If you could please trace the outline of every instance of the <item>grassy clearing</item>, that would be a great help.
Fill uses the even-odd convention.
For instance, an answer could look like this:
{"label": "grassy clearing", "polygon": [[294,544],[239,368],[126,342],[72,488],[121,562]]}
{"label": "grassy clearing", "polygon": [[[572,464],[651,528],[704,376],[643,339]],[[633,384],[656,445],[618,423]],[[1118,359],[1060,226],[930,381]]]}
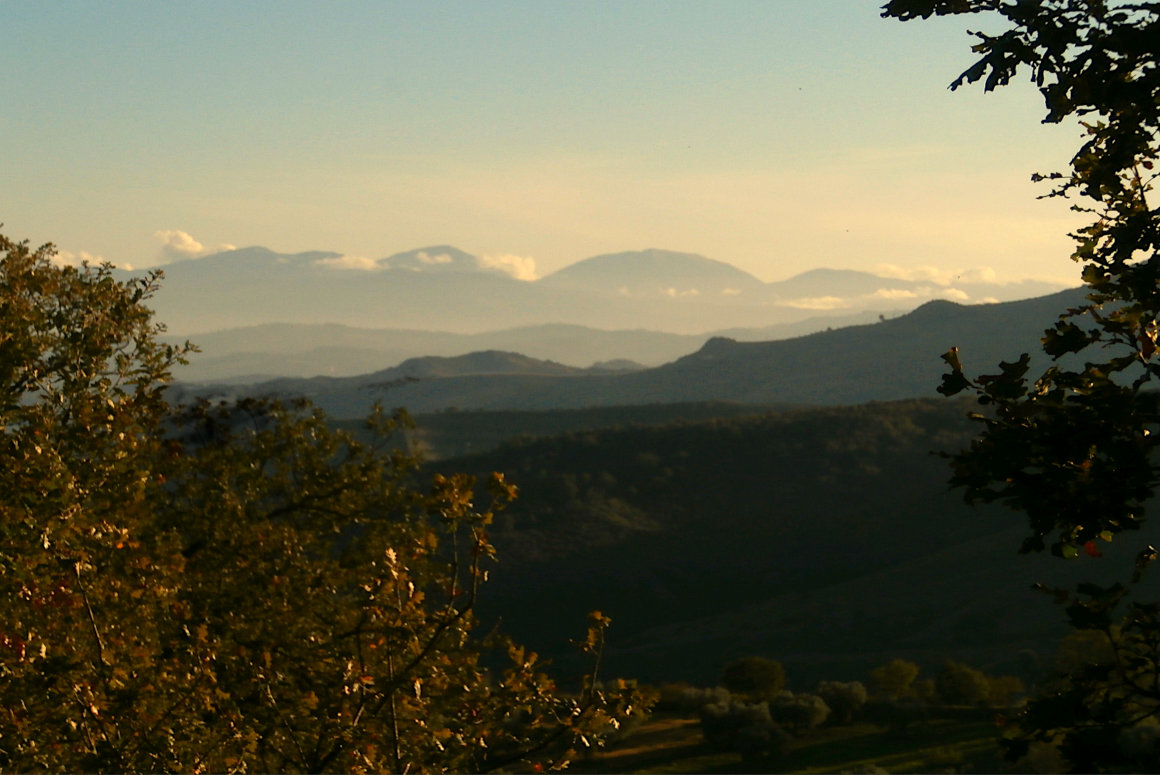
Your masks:
{"label": "grassy clearing", "polygon": [[782,758],[773,763],[779,772],[815,773],[865,771],[874,766],[892,773],[905,773],[981,771],[997,771],[1000,763],[997,756],[995,727],[987,722],[971,722],[937,720],[913,725],[905,731],[894,731],[872,724],[860,724],[823,730],[792,743]]}
{"label": "grassy clearing", "polygon": [[576,772],[677,773],[770,772],[801,773],[871,772],[875,767],[893,773],[968,772],[994,772],[1000,770],[994,725],[984,721],[933,720],[914,724],[901,732],[868,722],[814,730],[792,741],[779,757],[745,762],[738,753],[715,751],[703,741],[697,720],[688,718],[657,717],[641,725],[604,753],[574,765]]}

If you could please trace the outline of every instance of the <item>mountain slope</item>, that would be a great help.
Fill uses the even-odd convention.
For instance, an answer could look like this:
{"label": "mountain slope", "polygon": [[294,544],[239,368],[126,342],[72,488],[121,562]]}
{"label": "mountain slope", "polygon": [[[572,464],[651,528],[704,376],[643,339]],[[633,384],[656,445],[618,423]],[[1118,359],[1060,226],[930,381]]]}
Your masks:
{"label": "mountain slope", "polygon": [[1035,299],[989,305],[961,305],[945,301],[932,301],[903,316],[873,324],[828,331],[784,341],[745,343],[724,339],[710,340],[701,350],[670,364],[625,378],[634,382],[633,390],[657,395],[659,400],[676,400],[691,390],[712,399],[755,403],[777,401],[800,403],[854,403],[932,395],[945,369],[939,356],[955,345],[968,369],[991,370],[1000,360],[1017,358],[1021,352],[1035,350],[1039,337],[1059,314],[1082,299],[1083,291],[1077,289]]}

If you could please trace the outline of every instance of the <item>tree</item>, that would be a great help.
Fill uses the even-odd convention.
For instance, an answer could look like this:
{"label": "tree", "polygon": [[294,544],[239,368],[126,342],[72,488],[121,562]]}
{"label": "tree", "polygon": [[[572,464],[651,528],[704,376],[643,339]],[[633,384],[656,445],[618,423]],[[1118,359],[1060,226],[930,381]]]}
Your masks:
{"label": "tree", "polygon": [[913,683],[918,676],[920,670],[917,664],[909,661],[896,658],[885,664],[873,669],[870,675],[875,694],[893,699],[914,696]]}
{"label": "tree", "polygon": [[987,702],[990,696],[990,683],[983,673],[963,663],[948,659],[934,678],[937,695],[944,702],[951,705],[979,705]]}
{"label": "tree", "polygon": [[785,687],[786,677],[784,669],[780,662],[763,657],[749,656],[734,661],[726,665],[722,674],[722,685],[731,692],[742,694],[761,700],[773,700]]}
{"label": "tree", "polygon": [[739,751],[745,760],[779,753],[790,738],[771,718],[769,704],[763,701],[754,703],[732,698],[725,698],[704,704],[698,711],[701,730],[706,742],[715,749]]}
{"label": "tree", "polygon": [[812,694],[783,691],[768,703],[770,715],[775,722],[789,728],[799,730],[810,729],[821,725],[829,718],[831,710],[822,697]]}
{"label": "tree", "polygon": [[[158,653],[158,633],[138,611],[164,609],[171,596],[164,562],[156,572],[147,566],[165,554],[165,538],[144,529],[159,494],[160,461],[166,459],[165,440],[158,430],[167,411],[161,390],[168,371],[189,349],[162,345],[144,302],[156,286],[156,275],[121,285],[106,266],[82,269],[53,267],[51,245],[35,250],[0,236],[0,547],[0,739],[0,766],[9,769],[88,770],[115,766],[110,742],[98,728],[117,724],[120,708],[111,707],[113,695],[124,696],[138,657]],[[125,718],[159,715],[171,688],[166,675],[131,703]],[[126,723],[124,741],[136,731]]]}
{"label": "tree", "polygon": [[[1160,132],[1160,3],[1097,0],[891,0],[883,15],[904,20],[939,15],[987,12],[1005,18],[1009,29],[995,36],[976,32],[978,61],[952,83],[951,88],[981,81],[987,91],[1007,84],[1021,72],[1028,73],[1045,100],[1047,123],[1077,119],[1085,134],[1068,171],[1034,174],[1052,185],[1047,197],[1065,197],[1094,220],[1072,234],[1088,295],[1085,303],[1065,312],[1041,340],[1042,351],[1055,362],[1037,377],[1030,376],[1030,355],[999,364],[998,373],[969,378],[956,349],[943,356],[950,368],[939,390],[945,394],[973,391],[984,410],[974,416],[984,428],[970,448],[952,457],[952,485],[963,488],[968,502],[1000,502],[1027,515],[1030,531],[1021,548],[1024,553],[1049,549],[1063,558],[1099,557],[1101,544],[1141,528],[1158,480],[1156,449],[1160,428],[1160,396],[1153,383],[1160,371],[1156,356],[1160,311],[1160,211],[1148,202],[1155,181]],[[1121,732],[1160,712],[1160,605],[1133,600],[1129,593],[1157,552],[1147,545],[1139,551],[1127,582],[1110,587],[1081,583],[1074,591],[1048,590],[1063,604],[1074,627],[1100,632],[1113,649],[1113,661],[1074,671],[1053,695],[1033,700],[1011,735],[1012,758],[1024,755],[1033,741],[1059,741],[1064,755],[1079,769],[1140,765],[1122,758],[1115,743]]]}
{"label": "tree", "polygon": [[868,695],[865,687],[861,682],[821,681],[817,688],[816,693],[830,709],[830,721],[839,724],[846,724],[851,722],[856,714],[867,701]]}
{"label": "tree", "polygon": [[[366,445],[330,427],[310,405],[258,401],[170,408],[162,393],[170,371],[192,348],[164,345],[145,305],[159,277],[120,283],[108,267],[60,268],[51,263],[52,248],[0,241],[0,539],[0,769],[91,771],[485,771],[516,766],[562,766],[573,748],[594,745],[640,704],[625,681],[603,689],[593,671],[571,695],[559,692],[535,654],[497,634],[478,635],[474,609],[494,553],[486,532],[495,513],[515,497],[515,488],[494,474],[484,489],[466,475],[437,477],[426,488],[417,483],[415,460],[394,448]],[[598,664],[608,619],[594,611],[580,646]],[[378,412],[368,421],[383,440],[406,419]]]}
{"label": "tree", "polygon": [[988,700],[991,707],[1004,708],[1011,707],[1022,694],[1026,693],[1026,686],[1022,679],[1016,676],[1006,675],[986,676],[988,684]]}

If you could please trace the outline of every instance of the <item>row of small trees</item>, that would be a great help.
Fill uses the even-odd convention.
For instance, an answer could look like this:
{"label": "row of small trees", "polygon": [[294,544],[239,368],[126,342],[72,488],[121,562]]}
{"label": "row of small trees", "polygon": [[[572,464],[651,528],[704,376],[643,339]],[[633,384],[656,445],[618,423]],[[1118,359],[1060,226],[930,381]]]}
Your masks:
{"label": "row of small trees", "polygon": [[[920,678],[921,670],[916,663],[902,659],[894,659],[871,670],[869,676],[869,690],[862,682],[822,681],[815,692],[835,711],[835,720],[845,724],[870,697],[881,700],[912,699],[931,704],[1007,707],[1025,691],[1023,681],[1016,676],[993,676],[954,660],[947,660],[933,677]],[[764,657],[750,656],[731,662],[723,669],[721,682],[723,687],[732,693],[756,699],[771,701],[785,693],[786,675],[781,663]]]}
{"label": "row of small trees", "polygon": [[786,672],[779,661],[752,655],[729,663],[722,671],[721,685],[707,689],[674,684],[662,690],[658,707],[672,711],[697,714],[706,742],[719,749],[735,750],[748,757],[776,754],[796,734],[824,725],[844,725],[860,719],[895,727],[950,707],[1008,709],[1022,698],[1026,688],[1017,676],[991,676],[960,662],[949,660],[930,678],[922,678],[918,664],[897,658],[870,671],[869,686],[859,681],[821,680],[813,692],[793,692],[786,689]]}

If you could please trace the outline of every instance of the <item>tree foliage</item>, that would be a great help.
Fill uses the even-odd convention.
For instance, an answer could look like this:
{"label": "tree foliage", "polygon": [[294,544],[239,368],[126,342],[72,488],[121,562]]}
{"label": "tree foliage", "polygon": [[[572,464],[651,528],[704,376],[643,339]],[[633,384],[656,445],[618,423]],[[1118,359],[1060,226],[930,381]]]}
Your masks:
{"label": "tree foliage", "polygon": [[[969,502],[1001,502],[1028,515],[1030,530],[1022,551],[1050,550],[1063,557],[1100,556],[1100,544],[1141,526],[1158,481],[1156,447],[1160,434],[1160,395],[1153,382],[1160,374],[1157,351],[1160,312],[1160,209],[1150,203],[1160,152],[1160,3],[1096,0],[890,0],[883,14],[900,19],[985,12],[1002,17],[1009,26],[999,35],[975,33],[978,60],[951,84],[951,88],[980,81],[988,92],[1026,72],[1045,99],[1046,122],[1077,121],[1084,134],[1068,170],[1034,174],[1052,186],[1045,197],[1065,197],[1092,221],[1075,231],[1073,260],[1081,264],[1088,302],[1064,312],[1040,342],[1054,363],[1038,376],[1030,374],[1030,356],[999,364],[997,373],[969,378],[955,349],[943,356],[950,368],[940,389],[945,395],[971,390],[986,410],[976,415],[984,430],[970,448],[952,458],[954,486],[962,487]],[[1140,550],[1126,586],[1079,585],[1075,591],[1051,590],[1077,628],[1101,632],[1113,648],[1114,660],[1071,673],[1066,687],[1031,704],[1011,749],[1014,756],[1027,753],[1029,740],[1055,742],[1078,769],[1124,766],[1116,745],[1121,732],[1160,712],[1159,614],[1156,605],[1132,601],[1128,592],[1157,553],[1149,545]]]}
{"label": "tree foliage", "polygon": [[947,660],[934,678],[936,693],[943,702],[952,705],[978,705],[986,703],[990,695],[990,684],[983,672],[958,661]]}
{"label": "tree foliage", "polygon": [[786,673],[781,663],[775,660],[757,656],[747,656],[728,663],[722,670],[722,685],[731,692],[748,696],[760,700],[773,700],[783,689],[786,682]]}
{"label": "tree foliage", "polygon": [[831,710],[827,704],[820,696],[813,694],[782,691],[769,703],[770,714],[774,721],[790,729],[799,730],[811,729],[821,725],[829,718]]}
{"label": "tree foliage", "polygon": [[[576,747],[591,746],[639,706],[634,690],[623,681],[604,689],[592,671],[572,693],[560,692],[535,654],[496,633],[478,634],[475,606],[494,554],[487,532],[495,513],[515,497],[515,488],[494,474],[482,499],[471,476],[438,476],[426,487],[417,484],[415,461],[392,445],[376,447],[334,430],[309,406],[252,401],[171,409],[162,392],[170,371],[192,348],[161,344],[146,303],[159,277],[118,283],[108,266],[61,269],[51,263],[52,246],[37,249],[0,237],[0,700],[0,770],[247,772],[406,771],[487,771],[511,766],[561,766]],[[598,663],[608,619],[596,612],[579,647]],[[406,417],[378,412],[368,420],[381,439],[395,430]]]}
{"label": "tree foliage", "polygon": [[914,683],[921,671],[918,665],[907,660],[896,658],[871,670],[870,677],[875,694],[881,697],[896,699],[915,696]]}
{"label": "tree foliage", "polygon": [[864,706],[868,699],[868,693],[864,685],[858,681],[847,682],[828,680],[824,680],[819,683],[815,694],[822,699],[831,711],[830,719],[831,723],[844,724],[850,723],[860,709]]}

